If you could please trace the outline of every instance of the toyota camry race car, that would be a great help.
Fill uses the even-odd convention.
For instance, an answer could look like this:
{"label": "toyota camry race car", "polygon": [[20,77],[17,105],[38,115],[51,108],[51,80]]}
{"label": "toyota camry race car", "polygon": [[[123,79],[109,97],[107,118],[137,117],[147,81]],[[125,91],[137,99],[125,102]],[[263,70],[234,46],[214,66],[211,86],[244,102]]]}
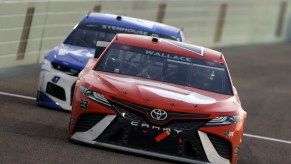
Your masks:
{"label": "toyota camry race car", "polygon": [[41,69],[38,89],[37,94],[37,103],[40,105],[46,106],[57,109],[71,110],[71,104],[76,80],[79,73],[84,67],[90,58],[91,59],[94,55],[101,55],[94,51],[97,41],[104,45],[112,40],[116,33],[129,33],[153,36],[175,40],[183,41],[183,33],[180,29],[170,26],[154,22],[129,17],[98,13],[90,13],[83,18],[80,22],[60,45],[56,47],[45,56]]}
{"label": "toyota camry race car", "polygon": [[69,137],[73,141],[135,153],[163,158],[169,160],[180,161],[190,163],[237,163],[239,148],[242,141],[246,113],[242,108],[235,88],[232,83],[224,57],[221,53],[210,49],[165,39],[127,34],[118,34],[112,41],[99,58],[91,59],[78,77],[75,90],[69,126]]}

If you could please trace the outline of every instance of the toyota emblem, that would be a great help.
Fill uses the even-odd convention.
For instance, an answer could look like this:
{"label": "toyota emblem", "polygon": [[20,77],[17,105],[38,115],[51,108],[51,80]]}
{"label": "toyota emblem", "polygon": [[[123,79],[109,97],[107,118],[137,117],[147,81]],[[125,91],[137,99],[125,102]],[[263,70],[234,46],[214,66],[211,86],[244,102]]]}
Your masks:
{"label": "toyota emblem", "polygon": [[167,112],[163,110],[159,109],[153,109],[150,114],[153,119],[159,121],[165,120],[167,117]]}

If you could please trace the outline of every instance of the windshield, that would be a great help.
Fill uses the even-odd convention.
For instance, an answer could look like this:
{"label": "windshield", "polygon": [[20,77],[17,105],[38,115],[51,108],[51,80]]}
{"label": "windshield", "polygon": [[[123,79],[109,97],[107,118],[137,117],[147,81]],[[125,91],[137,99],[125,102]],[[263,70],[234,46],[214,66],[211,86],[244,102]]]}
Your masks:
{"label": "windshield", "polygon": [[192,87],[208,91],[230,95],[232,94],[230,86],[230,80],[225,65],[220,63],[185,56],[181,55],[164,52],[132,46],[117,44],[112,44],[100,61],[95,69],[98,71],[108,72],[132,76],[149,79]]}
{"label": "windshield", "polygon": [[110,42],[116,34],[117,33],[123,33],[136,34],[143,35],[152,36],[174,40],[179,40],[180,39],[174,36],[170,36],[162,34],[145,31],[134,29],[124,27],[109,25],[94,24],[82,23],[84,24],[79,24],[67,38],[64,42],[64,44],[68,44],[78,46],[91,48],[95,48],[96,46],[97,41],[103,41]]}

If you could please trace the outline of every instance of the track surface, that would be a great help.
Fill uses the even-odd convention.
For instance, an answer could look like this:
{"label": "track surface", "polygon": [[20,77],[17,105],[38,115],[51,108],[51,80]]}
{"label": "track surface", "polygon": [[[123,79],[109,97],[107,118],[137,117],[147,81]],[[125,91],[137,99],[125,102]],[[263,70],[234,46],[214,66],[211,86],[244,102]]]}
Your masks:
{"label": "track surface", "polygon": [[[132,155],[74,144],[70,143],[67,139],[67,135],[66,130],[69,118],[69,113],[38,107],[33,100],[26,99],[2,95],[0,95],[0,163],[109,163],[165,163],[167,162],[143,157],[137,157]],[[224,48],[223,51],[226,57],[234,83],[236,86],[244,108],[248,113],[245,133],[284,140],[291,141],[291,111],[290,107],[291,97],[291,45],[286,43],[284,44],[253,46],[249,46],[230,48]],[[291,144],[249,137],[245,136],[240,151],[239,163],[243,164],[278,163],[291,163]],[[0,92],[5,92],[35,97],[40,65],[31,65],[13,68],[0,69]]]}

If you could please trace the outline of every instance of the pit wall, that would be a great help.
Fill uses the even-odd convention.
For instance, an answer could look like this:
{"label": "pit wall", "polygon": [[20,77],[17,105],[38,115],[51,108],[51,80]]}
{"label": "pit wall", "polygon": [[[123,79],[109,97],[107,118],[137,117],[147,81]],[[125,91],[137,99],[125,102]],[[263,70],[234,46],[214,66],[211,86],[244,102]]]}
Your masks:
{"label": "pit wall", "polygon": [[74,1],[70,0],[56,1],[52,0],[26,1],[22,0],[18,1],[9,0],[0,2],[0,68],[37,63],[41,63],[44,56],[49,50],[58,45],[84,15],[91,11],[116,14],[129,16],[156,21],[175,26],[184,30],[186,41],[187,42],[206,47],[213,47],[230,46],[250,44],[260,44],[282,42],[291,39],[291,0],[229,0],[154,0],[150,1],[140,0],[78,0]]}

